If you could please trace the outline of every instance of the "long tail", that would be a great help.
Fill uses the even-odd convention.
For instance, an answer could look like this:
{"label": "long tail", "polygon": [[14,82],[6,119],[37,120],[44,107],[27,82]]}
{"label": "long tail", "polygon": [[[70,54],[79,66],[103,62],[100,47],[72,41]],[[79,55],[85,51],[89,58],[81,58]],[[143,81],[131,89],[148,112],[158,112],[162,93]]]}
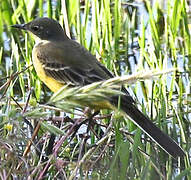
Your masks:
{"label": "long tail", "polygon": [[154,125],[152,121],[145,116],[142,112],[140,112],[134,104],[130,103],[131,104],[122,105],[121,107],[124,112],[130,117],[135,124],[139,127],[151,138],[164,150],[175,158],[184,156],[185,154],[181,147],[173,140],[167,135],[161,131],[158,127]]}

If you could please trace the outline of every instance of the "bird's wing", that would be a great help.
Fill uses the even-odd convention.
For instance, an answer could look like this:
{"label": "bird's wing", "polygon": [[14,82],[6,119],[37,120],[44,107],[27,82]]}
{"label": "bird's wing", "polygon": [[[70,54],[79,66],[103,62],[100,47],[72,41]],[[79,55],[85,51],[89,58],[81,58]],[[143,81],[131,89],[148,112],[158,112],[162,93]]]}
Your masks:
{"label": "bird's wing", "polygon": [[[109,79],[113,77],[112,73],[94,57],[91,53],[78,43],[69,39],[68,41],[60,44],[51,42],[52,43],[46,43],[41,45],[42,47],[37,49],[41,51],[37,55],[42,65],[47,76],[51,77],[58,81],[62,83],[67,83],[71,84],[75,86],[82,86],[90,84],[96,82]],[[134,103],[133,99],[128,92],[123,86],[122,90],[126,95],[123,97],[122,95],[123,100],[127,103]],[[118,101],[118,97],[116,95],[112,100]]]}
{"label": "bird's wing", "polygon": [[63,64],[48,63],[44,63],[44,67],[43,65],[46,74],[51,77],[60,82],[63,82],[71,84],[77,86],[83,86],[95,82],[104,80],[103,77],[102,77],[98,74],[96,72],[93,68],[89,69],[83,69],[75,67],[70,66],[66,66]]}
{"label": "bird's wing", "polygon": [[44,43],[38,45],[42,48],[38,48],[37,57],[40,61],[46,74],[47,75],[61,82],[69,83],[75,85],[82,86],[107,79],[112,78],[113,76],[110,71],[106,68],[90,53],[83,47],[79,44],[74,41],[70,40],[66,42],[59,44],[53,43]]}

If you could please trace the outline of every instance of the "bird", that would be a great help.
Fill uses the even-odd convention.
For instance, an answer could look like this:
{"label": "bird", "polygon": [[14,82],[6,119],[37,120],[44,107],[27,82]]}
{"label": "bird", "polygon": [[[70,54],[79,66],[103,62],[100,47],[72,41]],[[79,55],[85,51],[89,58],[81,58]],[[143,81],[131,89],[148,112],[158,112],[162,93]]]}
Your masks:
{"label": "bird", "polygon": [[[34,46],[32,52],[32,61],[35,69],[38,76],[48,87],[51,91],[56,92],[62,88],[63,86],[67,84],[71,87],[82,87],[90,84],[96,82],[107,80],[114,77],[114,76],[102,63],[98,61],[94,55],[90,53],[87,49],[77,42],[71,39],[66,35],[65,31],[62,27],[56,20],[46,17],[40,17],[42,18],[37,18],[28,23],[11,25],[13,26],[11,27],[27,31],[33,34],[38,40]],[[121,91],[123,92],[123,95],[120,95],[120,109],[141,129],[152,139],[165,151],[174,158],[183,157],[185,156],[183,149],[171,138],[166,134],[159,129],[150,119],[137,108],[136,103],[126,88],[122,87]],[[116,95],[103,100],[99,102],[92,102],[91,107],[99,109],[115,109],[118,107],[119,99],[119,95]]]}

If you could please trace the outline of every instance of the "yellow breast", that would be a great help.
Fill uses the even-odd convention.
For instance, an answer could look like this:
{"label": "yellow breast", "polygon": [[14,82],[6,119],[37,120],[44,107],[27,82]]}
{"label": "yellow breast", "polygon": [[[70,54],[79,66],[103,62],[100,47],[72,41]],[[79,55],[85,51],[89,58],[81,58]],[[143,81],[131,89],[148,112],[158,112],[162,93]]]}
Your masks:
{"label": "yellow breast", "polygon": [[[47,45],[45,44],[49,42],[43,41],[39,42],[41,43],[35,45],[32,52],[32,56],[33,64],[37,74],[41,81],[43,81],[48,87],[51,91],[56,92],[61,89],[64,85],[64,83],[62,83],[47,75],[45,72],[43,65],[38,58],[37,54],[40,53],[39,50],[40,46]],[[110,103],[109,101],[105,100],[102,101],[90,102],[88,104],[84,104],[84,106],[87,106],[95,108],[96,110],[101,109],[113,109],[113,107]],[[82,103],[81,101],[80,103]]]}
{"label": "yellow breast", "polygon": [[46,74],[45,72],[42,64],[37,57],[38,49],[38,43],[33,49],[32,54],[32,58],[34,67],[38,76],[48,87],[51,91],[56,92],[62,87],[63,87],[64,84],[59,82]]}

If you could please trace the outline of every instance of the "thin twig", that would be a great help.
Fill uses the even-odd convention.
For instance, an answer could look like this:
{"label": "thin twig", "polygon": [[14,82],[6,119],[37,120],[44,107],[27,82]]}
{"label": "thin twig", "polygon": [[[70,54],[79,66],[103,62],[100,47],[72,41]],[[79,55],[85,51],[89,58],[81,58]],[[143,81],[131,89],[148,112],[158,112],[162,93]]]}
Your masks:
{"label": "thin twig", "polygon": [[13,79],[17,77],[17,76],[25,71],[31,67],[33,65],[29,65],[29,66],[22,70],[18,72],[16,72],[12,74],[11,75],[7,82],[3,84],[0,88],[0,92],[4,87],[6,87],[1,97],[0,96],[0,100],[3,98],[7,91],[10,84]]}
{"label": "thin twig", "polygon": [[42,179],[44,174],[49,166],[52,159],[57,156],[58,151],[61,146],[63,143],[68,137],[69,136],[71,135],[74,129],[78,123],[78,121],[76,121],[72,126],[65,136],[60,139],[55,146],[55,149],[52,156],[51,156],[46,164],[46,165],[43,170],[40,174],[38,178],[38,180],[41,180]]}

